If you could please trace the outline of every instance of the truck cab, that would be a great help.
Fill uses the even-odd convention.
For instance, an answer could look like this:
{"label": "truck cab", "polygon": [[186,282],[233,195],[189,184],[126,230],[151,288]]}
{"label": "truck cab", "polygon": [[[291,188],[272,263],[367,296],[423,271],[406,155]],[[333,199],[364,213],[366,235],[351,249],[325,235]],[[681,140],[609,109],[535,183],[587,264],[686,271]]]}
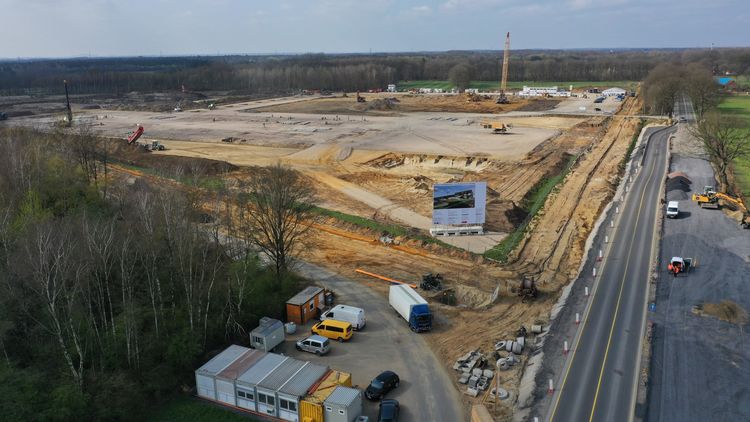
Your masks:
{"label": "truck cab", "polygon": [[432,315],[427,304],[422,305],[415,305],[412,309],[410,314],[409,323],[411,330],[417,332],[430,331],[432,324]]}

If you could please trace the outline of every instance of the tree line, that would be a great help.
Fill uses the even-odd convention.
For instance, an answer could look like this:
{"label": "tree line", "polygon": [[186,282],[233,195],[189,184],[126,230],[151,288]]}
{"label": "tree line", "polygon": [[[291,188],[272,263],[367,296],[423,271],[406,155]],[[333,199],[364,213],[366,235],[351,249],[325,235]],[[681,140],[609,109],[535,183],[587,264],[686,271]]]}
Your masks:
{"label": "tree line", "polygon": [[[335,55],[312,54],[292,56],[269,56],[102,58],[59,60],[11,61],[0,62],[0,94],[9,95],[62,93],[62,79],[71,80],[71,89],[77,94],[104,94],[117,95],[133,91],[158,91],[186,89],[198,91],[214,90],[247,93],[284,93],[307,89],[344,90],[350,91],[383,88],[388,84],[416,80],[450,80],[451,70],[467,73],[474,81],[499,81],[502,52],[495,51],[457,52],[437,53],[366,54]],[[689,50],[530,50],[512,51],[509,67],[509,81],[597,81],[642,80],[659,63],[672,61],[699,62],[718,72],[729,70],[742,74],[750,74],[750,49]]]}
{"label": "tree line", "polygon": [[[283,318],[283,304],[303,283],[288,267],[304,228],[300,226],[310,208],[302,205],[312,198],[304,182],[293,171],[279,167],[256,172],[264,177],[240,192],[220,191],[208,197],[194,190],[164,189],[141,180],[115,183],[105,172],[111,157],[107,141],[92,136],[85,129],[77,133],[44,133],[26,129],[0,130],[0,371],[0,412],[5,420],[132,420],[142,418],[152,404],[156,405],[193,385],[193,371],[206,360],[206,352],[234,343],[248,344],[248,332],[262,315]],[[267,228],[271,239],[248,235],[262,228],[249,218],[234,219],[239,212],[248,218],[262,199],[258,192],[274,192],[261,182],[269,179],[286,181],[301,189],[283,192],[266,201],[268,214],[281,209],[282,230]],[[267,252],[278,251],[268,267],[258,259],[258,245],[267,245]]]}

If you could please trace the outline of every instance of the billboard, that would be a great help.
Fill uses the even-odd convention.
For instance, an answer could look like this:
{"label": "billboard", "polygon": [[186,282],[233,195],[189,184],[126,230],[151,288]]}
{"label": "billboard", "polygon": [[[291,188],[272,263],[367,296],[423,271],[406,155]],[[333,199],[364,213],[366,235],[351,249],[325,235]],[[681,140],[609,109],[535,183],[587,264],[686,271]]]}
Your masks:
{"label": "billboard", "polygon": [[486,188],[486,182],[473,182],[469,183],[460,183],[434,184],[433,201],[433,225],[451,225],[474,224],[484,224],[485,220]]}

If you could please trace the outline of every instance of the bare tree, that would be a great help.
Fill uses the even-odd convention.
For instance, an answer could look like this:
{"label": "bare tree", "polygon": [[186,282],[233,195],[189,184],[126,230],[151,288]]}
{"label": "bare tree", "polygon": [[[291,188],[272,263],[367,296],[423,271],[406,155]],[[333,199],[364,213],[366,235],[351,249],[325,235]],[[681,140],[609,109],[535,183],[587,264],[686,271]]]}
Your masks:
{"label": "bare tree", "polygon": [[315,192],[310,183],[294,170],[278,164],[273,166],[258,168],[244,185],[247,194],[240,197],[240,210],[244,225],[244,236],[256,247],[270,259],[274,266],[278,280],[287,271],[290,259],[305,240],[306,235],[315,216],[314,211]]}
{"label": "bare tree", "polygon": [[715,112],[709,112],[690,132],[702,143],[718,170],[719,175],[720,189],[724,191],[730,191],[727,173],[730,165],[736,159],[750,156],[750,133],[744,128],[745,124],[738,119],[722,116]]}
{"label": "bare tree", "polygon": [[718,92],[718,86],[714,81],[710,70],[696,63],[688,65],[684,83],[686,92],[690,98],[699,121],[705,114],[705,113],[717,105],[719,101]]}

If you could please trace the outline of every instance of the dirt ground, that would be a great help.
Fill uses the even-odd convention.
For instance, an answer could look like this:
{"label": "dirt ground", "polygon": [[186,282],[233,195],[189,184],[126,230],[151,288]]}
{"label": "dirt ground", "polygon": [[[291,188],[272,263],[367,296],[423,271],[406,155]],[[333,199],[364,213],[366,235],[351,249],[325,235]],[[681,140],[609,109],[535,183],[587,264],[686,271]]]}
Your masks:
{"label": "dirt ground", "polygon": [[[135,154],[124,150],[119,153],[137,165],[150,167],[160,160],[194,160],[216,168],[216,173],[226,172],[227,179],[247,177],[253,166],[282,162],[299,170],[316,183],[322,206],[372,219],[400,223],[423,231],[431,226],[432,184],[453,181],[484,181],[488,182],[487,230],[499,232],[511,232],[527,216],[522,207],[531,190],[543,180],[557,174],[572,160],[578,158],[568,176],[548,199],[543,212],[531,223],[529,233],[510,264],[501,266],[476,255],[407,239],[399,239],[400,245],[386,246],[377,241],[379,234],[328,219],[315,228],[313,241],[302,258],[358,281],[385,296],[388,284],[353,271],[358,268],[416,284],[424,273],[443,273],[448,288],[455,290],[457,306],[443,305],[426,292],[436,314],[436,326],[426,337],[443,364],[450,368],[457,357],[477,347],[488,354],[496,341],[512,338],[519,327],[545,322],[561,288],[573,277],[583,255],[584,243],[600,211],[613,195],[619,166],[638,123],[636,119],[600,116],[563,117],[474,114],[500,111],[493,101],[453,103],[448,113],[445,96],[401,96],[396,110],[354,115],[338,111],[344,99],[352,107],[360,107],[353,98],[317,99],[291,97],[225,105],[215,110],[199,110],[176,113],[111,110],[77,110],[78,121],[90,122],[99,133],[121,138],[139,122],[146,127],[145,140],[156,138],[167,144],[167,152]],[[531,303],[521,303],[514,293],[521,277],[532,274],[540,278],[541,296]],[[527,356],[522,356],[522,364],[502,374],[502,386],[514,393]],[[513,124],[510,135],[494,135],[479,124],[490,119]],[[31,125],[49,123],[54,116],[10,119],[11,124]],[[620,114],[636,114],[640,109],[639,101],[628,98]],[[557,104],[523,102],[510,107],[550,107]],[[497,415],[507,417],[511,409],[503,402]],[[489,300],[495,288],[500,293],[494,304]]]}

